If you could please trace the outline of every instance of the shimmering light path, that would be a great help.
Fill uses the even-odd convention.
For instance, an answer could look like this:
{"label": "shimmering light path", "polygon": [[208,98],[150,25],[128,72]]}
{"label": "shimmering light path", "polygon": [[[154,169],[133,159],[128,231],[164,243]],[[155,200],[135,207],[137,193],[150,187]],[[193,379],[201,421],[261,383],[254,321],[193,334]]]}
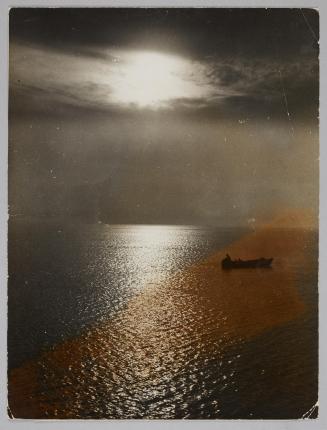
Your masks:
{"label": "shimmering light path", "polygon": [[[279,229],[267,227],[244,238],[206,260],[171,275],[169,282],[153,281],[130,299],[128,306],[112,318],[94,326],[81,336],[57,345],[49,352],[11,372],[9,383],[10,408],[14,416],[36,418],[205,418],[248,417],[256,416],[255,404],[260,410],[260,398],[267,403],[267,395],[274,399],[280,390],[279,396],[283,397],[282,381],[274,383],[274,370],[269,368],[269,361],[278,360],[280,351],[271,349],[275,355],[258,361],[255,349],[247,360],[254,379],[260,374],[257,390],[254,394],[249,386],[251,374],[244,364],[240,365],[248,343],[288,325],[290,334],[293,326],[309,313],[305,298],[298,288],[296,275],[311,272],[314,256],[309,241],[310,233],[304,230]],[[221,271],[220,262],[226,251],[235,256],[245,258],[264,255],[276,257],[272,270]],[[285,398],[297,392],[296,379],[296,356],[288,360],[294,380],[284,381]],[[313,395],[308,395],[299,406],[310,409]],[[296,407],[284,412],[285,417],[298,413]],[[150,264],[155,255],[149,254],[146,264]],[[148,237],[151,242],[151,234],[158,234],[158,230],[151,230]],[[306,368],[310,360],[303,365],[299,360],[299,365]],[[247,391],[249,399],[241,398]],[[268,382],[264,373],[270,373]],[[140,258],[134,253],[131,258]],[[269,417],[269,411],[264,414]]]}

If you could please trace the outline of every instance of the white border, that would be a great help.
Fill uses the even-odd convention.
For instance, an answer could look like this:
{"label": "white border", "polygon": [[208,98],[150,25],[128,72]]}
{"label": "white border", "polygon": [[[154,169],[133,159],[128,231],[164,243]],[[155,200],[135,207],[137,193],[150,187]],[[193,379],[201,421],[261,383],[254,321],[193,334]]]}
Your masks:
{"label": "white border", "polygon": [[[1,199],[0,218],[1,222],[0,235],[0,274],[1,278],[0,315],[1,320],[0,331],[1,342],[0,355],[0,429],[5,430],[18,427],[26,430],[43,429],[121,429],[126,430],[132,427],[138,429],[150,428],[159,429],[179,429],[187,427],[193,429],[245,429],[250,430],[283,429],[287,430],[300,429],[306,429],[327,430],[326,396],[327,384],[326,374],[327,364],[327,347],[324,341],[326,332],[327,318],[325,313],[327,293],[325,287],[327,276],[327,233],[324,221],[327,214],[326,193],[327,175],[326,171],[327,151],[325,141],[327,137],[326,112],[327,93],[326,86],[327,67],[326,60],[327,0],[319,0],[199,0],[188,1],[184,0],[70,0],[0,0],[0,107],[0,134],[1,138],[0,153],[0,191]],[[319,418],[311,420],[167,420],[47,420],[10,420],[6,415],[7,397],[7,256],[7,182],[8,102],[8,13],[10,7],[263,7],[271,7],[318,8],[320,15],[320,177],[320,257],[319,284],[320,306],[320,367],[319,390]]]}

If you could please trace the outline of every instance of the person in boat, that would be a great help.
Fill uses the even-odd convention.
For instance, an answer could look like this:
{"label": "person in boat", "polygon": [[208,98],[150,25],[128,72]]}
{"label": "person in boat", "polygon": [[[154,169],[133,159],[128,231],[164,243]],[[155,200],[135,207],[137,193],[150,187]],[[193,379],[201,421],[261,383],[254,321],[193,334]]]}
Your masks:
{"label": "person in boat", "polygon": [[226,257],[222,260],[222,264],[225,265],[230,265],[232,263],[232,259],[231,258],[228,253],[227,255],[226,253]]}

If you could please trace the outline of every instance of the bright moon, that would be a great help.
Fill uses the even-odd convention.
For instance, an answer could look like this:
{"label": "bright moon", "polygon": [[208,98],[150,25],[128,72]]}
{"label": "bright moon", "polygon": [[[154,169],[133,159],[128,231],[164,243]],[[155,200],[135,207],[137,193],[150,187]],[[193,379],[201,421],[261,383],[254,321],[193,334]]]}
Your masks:
{"label": "bright moon", "polygon": [[191,62],[176,56],[161,53],[141,51],[127,53],[119,56],[115,60],[115,73],[117,80],[113,87],[113,93],[111,96],[115,102],[126,104],[135,104],[141,107],[159,107],[171,100],[176,99],[202,96],[202,91],[190,77],[191,73]]}

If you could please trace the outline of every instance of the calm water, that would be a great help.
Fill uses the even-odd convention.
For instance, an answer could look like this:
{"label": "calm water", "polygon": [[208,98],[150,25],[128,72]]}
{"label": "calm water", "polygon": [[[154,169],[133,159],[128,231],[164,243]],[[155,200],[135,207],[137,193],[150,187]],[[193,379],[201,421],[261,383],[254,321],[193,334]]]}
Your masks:
{"label": "calm water", "polygon": [[[33,359],[42,371],[38,370],[46,405],[57,395],[53,403],[57,406],[44,413],[50,416],[96,418],[284,418],[300,417],[317,401],[317,236],[311,232],[306,234],[305,245],[312,257],[310,269],[294,265],[286,268],[307,308],[302,316],[252,337],[237,336],[224,327],[225,314],[217,315],[217,306],[201,294],[201,279],[198,280],[200,292],[165,287],[175,279],[182,283],[185,270],[245,234],[244,230],[198,228],[186,226],[73,226],[19,224],[11,226],[9,253],[9,324],[8,337],[9,369],[16,368]],[[65,364],[59,372],[50,355],[39,359],[40,353],[56,349]],[[212,328],[220,318],[222,326],[219,339]]]}

